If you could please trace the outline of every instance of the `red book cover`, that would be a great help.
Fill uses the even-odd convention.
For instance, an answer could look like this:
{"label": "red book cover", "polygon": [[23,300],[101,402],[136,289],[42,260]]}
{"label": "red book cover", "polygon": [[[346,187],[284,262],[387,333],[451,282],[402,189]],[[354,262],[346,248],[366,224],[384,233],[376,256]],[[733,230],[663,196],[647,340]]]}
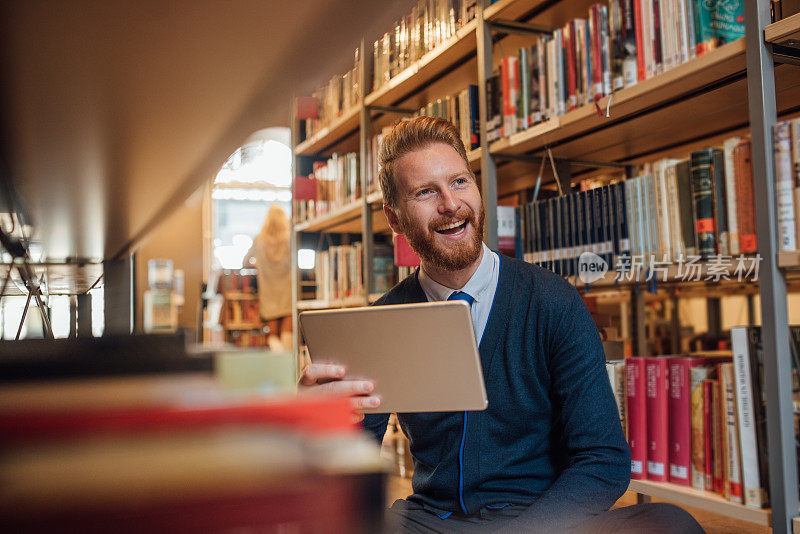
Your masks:
{"label": "red book cover", "polygon": [[637,73],[638,81],[643,81],[646,77],[646,69],[643,30],[643,24],[641,2],[643,0],[634,0],[635,33],[636,39],[637,67]]}
{"label": "red book cover", "polygon": [[394,262],[397,267],[415,267],[420,265],[420,259],[410,246],[405,236],[401,234],[396,234],[393,239],[394,249]]}
{"label": "red book cover", "polygon": [[690,368],[706,363],[706,359],[675,356],[668,359],[669,383],[669,405],[668,409],[669,417],[669,478],[670,482],[687,486],[691,486],[691,389]]}
{"label": "red book cover", "polygon": [[668,395],[668,359],[663,357],[647,357],[645,361],[646,389],[647,453],[647,479],[658,482],[666,482],[668,478],[668,450],[669,446],[668,433],[669,426],[668,409],[669,400]]}
{"label": "red book cover", "polygon": [[714,471],[714,464],[713,427],[713,382],[707,379],[703,383],[703,403],[704,425],[704,450],[705,454],[704,458],[705,486],[707,490],[712,489],[714,485],[713,475]]}
{"label": "red book cover", "polygon": [[600,19],[600,6],[596,4],[591,6],[590,11],[590,17],[591,44],[592,78],[592,90],[593,98],[596,100],[603,96],[602,83],[603,68],[602,67],[602,53]]}
{"label": "red book cover", "polygon": [[662,52],[662,35],[660,16],[660,0],[653,0],[653,44],[655,67],[654,71],[659,74],[662,70],[663,57]]}
{"label": "red book cover", "polygon": [[639,480],[647,479],[646,467],[647,463],[647,436],[646,413],[645,368],[645,358],[626,358],[626,395],[628,411],[628,438],[631,451],[631,478]]}

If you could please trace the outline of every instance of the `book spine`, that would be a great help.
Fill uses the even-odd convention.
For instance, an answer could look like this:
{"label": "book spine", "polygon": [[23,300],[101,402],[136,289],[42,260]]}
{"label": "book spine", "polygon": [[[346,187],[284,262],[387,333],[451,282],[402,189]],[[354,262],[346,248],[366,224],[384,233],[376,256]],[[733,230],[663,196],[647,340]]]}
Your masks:
{"label": "book spine", "polygon": [[791,139],[792,167],[793,198],[795,227],[795,233],[796,245],[799,238],[800,240],[800,119],[795,118],[790,121]]}
{"label": "book spine", "polygon": [[690,369],[691,413],[691,472],[692,486],[696,489],[702,490],[706,489],[705,478],[705,429],[704,406],[704,393],[703,384],[709,375],[709,369],[705,367],[695,367]]}
{"label": "book spine", "polygon": [[721,255],[729,255],[729,233],[725,184],[724,165],[724,159],[723,152],[718,149],[713,149],[713,157],[712,162],[713,170],[714,192],[714,216],[716,223],[716,229],[717,253]]}
{"label": "book spine", "polygon": [[709,379],[703,380],[703,407],[704,429],[704,486],[707,491],[713,491],[714,487],[714,467],[715,459],[713,421],[713,381]]}
{"label": "book spine", "polygon": [[668,480],[667,467],[668,463],[668,389],[667,360],[663,358],[646,358],[645,370],[646,374],[647,417],[647,437],[648,441],[647,462],[647,476],[649,480],[664,482]]}
{"label": "book spine", "polygon": [[693,197],[696,218],[695,227],[697,247],[697,252],[704,260],[716,254],[715,223],[714,216],[713,159],[713,149],[706,149],[691,153],[691,174]]}
{"label": "book spine", "polygon": [[681,239],[685,255],[692,255],[696,254],[696,240],[694,206],[690,167],[690,162],[685,160],[678,163],[676,167],[676,179],[678,190],[678,203],[677,207],[680,213]]}
{"label": "book spine", "polygon": [[773,129],[775,173],[776,207],[778,230],[778,251],[792,251],[797,249],[797,238],[795,226],[794,201],[793,196],[792,158],[790,126],[788,120],[776,124]]}
{"label": "book spine", "polygon": [[645,360],[641,358],[628,358],[626,362],[626,393],[628,412],[628,437],[631,450],[631,479],[643,480],[647,478],[646,468],[647,462],[647,435],[645,373]]}
{"label": "book spine", "polygon": [[733,327],[731,331],[731,342],[735,374],[736,390],[736,400],[741,450],[742,478],[744,501],[746,505],[761,508],[766,502],[761,480],[758,457],[758,447],[756,438],[754,398],[751,383],[751,373],[749,349],[749,336],[748,327]]}
{"label": "book spine", "polygon": [[612,49],[611,55],[612,77],[612,90],[616,91],[625,87],[624,77],[625,46],[624,35],[624,17],[623,12],[625,0],[610,0],[610,12],[609,20],[611,28],[610,34]]}
{"label": "book spine", "polygon": [[623,22],[623,52],[624,56],[623,65],[623,70],[624,86],[629,87],[636,84],[639,79],[638,70],[639,69],[637,52],[638,43],[637,36],[639,31],[636,13],[637,9],[635,5],[638,0],[623,0],[623,12],[622,16]]}
{"label": "book spine", "polygon": [[530,97],[529,93],[530,87],[530,63],[527,47],[521,47],[518,52],[518,65],[516,78],[518,90],[517,91],[518,102],[517,107],[517,130],[520,131],[527,129],[528,125],[528,118],[530,114]]}
{"label": "book spine", "polygon": [[723,145],[724,159],[724,168],[726,199],[729,244],[729,253],[733,255],[739,254],[741,250],[739,235],[739,229],[736,196],[736,166],[734,156],[734,152],[735,146],[741,141],[737,136],[726,140]]}
{"label": "book spine", "polygon": [[719,376],[722,398],[722,409],[724,426],[723,435],[726,463],[724,477],[725,475],[725,497],[732,502],[743,503],[742,494],[740,452],[737,415],[736,410],[735,385],[733,363],[724,363],[719,366],[718,376]]}
{"label": "book spine", "polygon": [[721,400],[719,379],[711,380],[711,405],[712,433],[711,431],[713,450],[713,488],[716,493],[723,494],[724,470],[726,449],[723,444],[723,432],[721,412]]}
{"label": "book spine", "polygon": [[691,407],[689,373],[690,360],[688,358],[674,357],[669,359],[669,404],[668,408],[669,420],[669,481],[681,485],[691,486],[690,470],[691,464]]}

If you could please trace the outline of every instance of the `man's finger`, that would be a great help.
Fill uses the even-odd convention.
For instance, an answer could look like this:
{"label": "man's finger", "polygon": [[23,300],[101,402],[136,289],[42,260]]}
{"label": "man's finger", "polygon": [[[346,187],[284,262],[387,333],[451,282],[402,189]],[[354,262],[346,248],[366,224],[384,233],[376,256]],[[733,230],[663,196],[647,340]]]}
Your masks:
{"label": "man's finger", "polygon": [[345,374],[346,370],[343,366],[335,364],[314,364],[312,363],[305,368],[301,377],[300,384],[306,386],[311,386],[316,384],[321,380],[341,379]]}
{"label": "man's finger", "polygon": [[354,410],[363,410],[371,408],[375,408],[379,407],[380,403],[380,398],[376,396],[365,396],[361,397],[351,397],[351,404]]}
{"label": "man's finger", "polygon": [[373,382],[362,380],[337,380],[339,381],[330,382],[316,386],[313,388],[316,393],[341,396],[348,396],[365,395],[371,393],[374,388]]}

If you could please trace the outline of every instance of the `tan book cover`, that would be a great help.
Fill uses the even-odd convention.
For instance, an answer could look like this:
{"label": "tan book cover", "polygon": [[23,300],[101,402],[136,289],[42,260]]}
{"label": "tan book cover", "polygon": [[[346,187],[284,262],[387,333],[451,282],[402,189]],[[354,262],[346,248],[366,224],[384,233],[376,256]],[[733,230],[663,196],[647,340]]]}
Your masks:
{"label": "tan book cover", "polygon": [[703,389],[703,382],[712,375],[712,367],[699,366],[690,369],[691,399],[691,478],[693,487],[700,490],[707,489],[705,483],[705,435]]}

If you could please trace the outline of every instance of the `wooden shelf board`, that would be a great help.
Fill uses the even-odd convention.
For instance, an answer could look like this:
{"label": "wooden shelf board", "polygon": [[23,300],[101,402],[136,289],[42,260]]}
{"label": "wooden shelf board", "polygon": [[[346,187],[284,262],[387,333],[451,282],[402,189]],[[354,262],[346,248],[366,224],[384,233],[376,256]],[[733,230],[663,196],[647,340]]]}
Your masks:
{"label": "wooden shelf board", "polygon": [[792,521],[792,529],[794,534],[800,534],[800,517],[794,517]]}
{"label": "wooden shelf board", "polygon": [[379,105],[388,106],[399,102],[416,90],[437,78],[449,67],[457,63],[465,57],[476,54],[477,47],[476,38],[477,19],[473,19],[464,26],[458,29],[455,36],[429,52],[414,64],[410,66],[365,98],[365,105]]}
{"label": "wooden shelf board", "polygon": [[[610,117],[599,116],[594,105],[586,105],[509,137],[492,143],[490,149],[492,153],[519,154],[541,149],[546,146],[608,125],[612,120],[616,129],[647,128],[647,121],[652,121],[650,114],[638,115],[648,110],[657,110],[665,103],[676,100],[676,96],[690,94],[729,76],[745,72],[745,44],[743,39],[739,39],[654,77],[617,92],[600,100],[600,108],[604,110],[611,98]],[[713,106],[714,98],[707,104]],[[624,119],[635,116],[633,121]]]}
{"label": "wooden shelf board", "polygon": [[346,114],[336,120],[328,126],[323,128],[310,138],[295,147],[295,153],[299,155],[313,155],[318,153],[348,135],[359,127],[359,114],[362,108],[360,104],[352,109]]}
{"label": "wooden shelf board", "polygon": [[[357,228],[354,232],[360,232],[361,223],[360,220],[362,204],[361,198],[349,204],[333,210],[329,214],[296,224],[294,228],[296,232],[318,232],[322,231],[333,232],[349,232],[351,228]],[[356,226],[345,224],[348,223],[353,223],[355,220]]]}
{"label": "wooden shelf board", "polygon": [[800,268],[800,251],[791,251],[787,252],[778,252],[778,266],[782,268],[791,269],[796,269]]}
{"label": "wooden shelf board", "polygon": [[372,193],[370,193],[367,197],[367,203],[371,205],[376,204],[382,204],[383,202],[383,197],[381,192],[380,191],[376,191]]}
{"label": "wooden shelf board", "polygon": [[[800,47],[800,13],[798,13],[774,23],[767,25],[764,31],[764,38],[767,43],[776,44],[797,48]],[[785,43],[792,39],[795,43]]]}
{"label": "wooden shelf board", "polygon": [[484,18],[489,21],[500,20],[506,20],[517,21],[525,14],[530,11],[538,5],[543,3],[543,0],[532,1],[530,0],[501,0],[486,7],[484,11]]}
{"label": "wooden shelf board", "polygon": [[223,325],[225,330],[252,330],[259,329],[263,328],[263,324],[257,323],[229,323]]}
{"label": "wooden shelf board", "polygon": [[629,490],[681,505],[705,510],[732,518],[765,526],[771,526],[771,510],[755,508],[731,502],[716,494],[676,484],[638,480],[630,480]]}

